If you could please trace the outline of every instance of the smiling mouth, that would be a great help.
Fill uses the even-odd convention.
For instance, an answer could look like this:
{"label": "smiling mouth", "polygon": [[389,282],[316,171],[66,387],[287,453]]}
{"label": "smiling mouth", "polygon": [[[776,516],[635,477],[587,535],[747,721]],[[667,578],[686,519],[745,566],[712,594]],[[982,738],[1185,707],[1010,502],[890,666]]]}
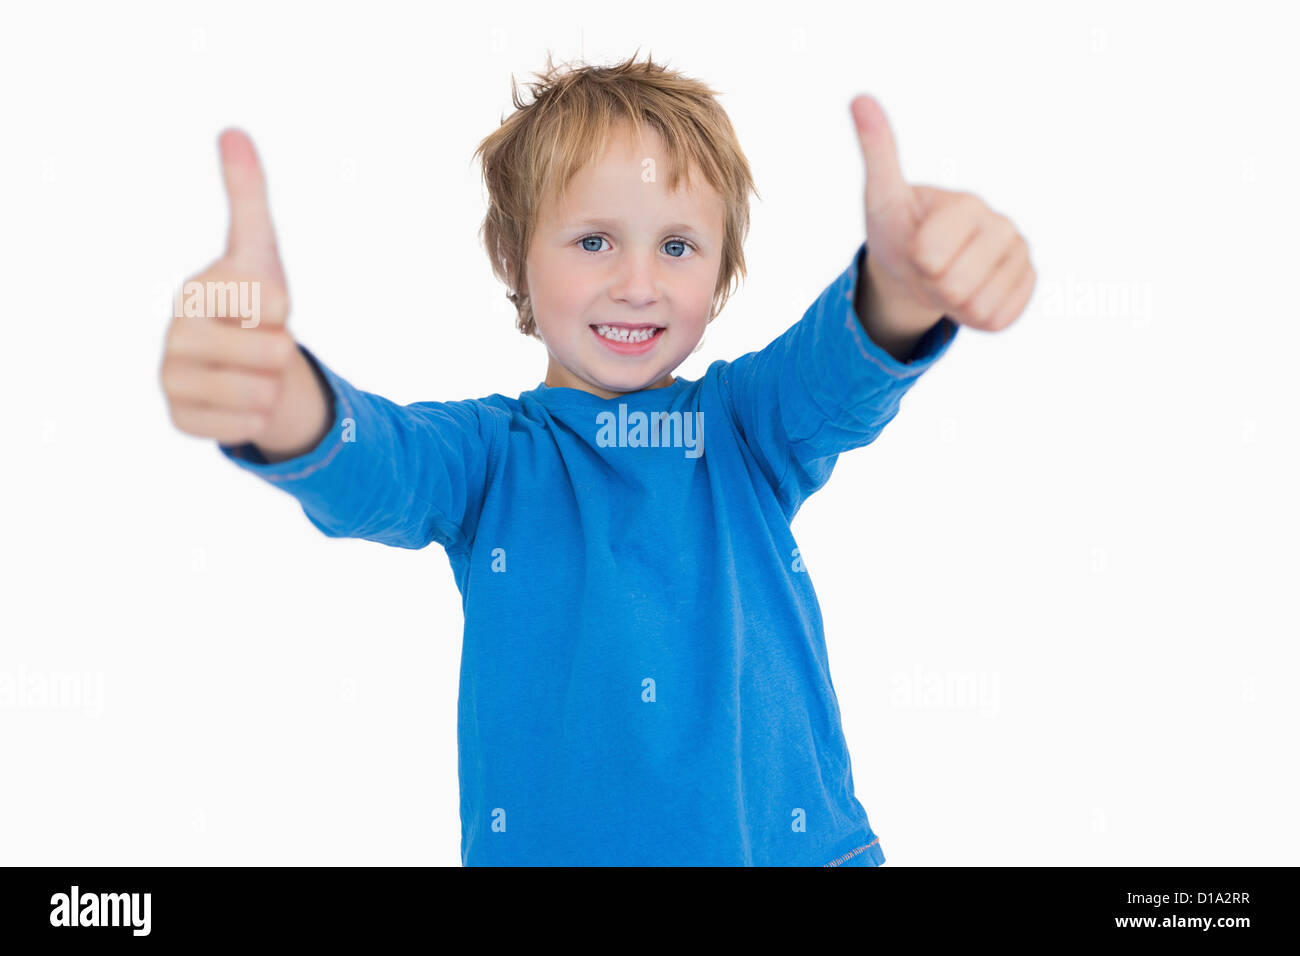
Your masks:
{"label": "smiling mouth", "polygon": [[631,328],[601,324],[591,324],[590,328],[603,342],[618,351],[623,352],[630,351],[635,352],[649,349],[658,339],[666,328],[647,324]]}
{"label": "smiling mouth", "polygon": [[594,323],[589,326],[597,332],[602,334],[607,331],[619,336],[624,335],[643,335],[649,332],[657,333],[663,331],[665,327],[661,327],[650,324],[628,326]]}

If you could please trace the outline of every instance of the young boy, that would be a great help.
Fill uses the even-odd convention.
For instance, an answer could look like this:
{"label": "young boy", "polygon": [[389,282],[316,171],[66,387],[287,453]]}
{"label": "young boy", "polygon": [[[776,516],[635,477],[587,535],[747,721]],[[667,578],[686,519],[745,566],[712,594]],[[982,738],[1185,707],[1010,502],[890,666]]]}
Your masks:
{"label": "young boy", "polygon": [[698,381],[673,376],[742,275],[751,175],[730,123],[708,86],[634,57],[611,68],[548,69],[524,103],[478,146],[490,198],[483,233],[493,268],[512,290],[519,330],[544,342],[549,355],[545,381],[519,395],[399,405],[351,385],[285,332],[288,300],[259,164],[247,138],[231,130],[220,139],[232,220],[227,254],[197,279],[201,283],[256,282],[261,312],[252,323],[219,306],[173,322],[161,376],[177,427],[216,440],[227,459],[293,495],[321,532],[415,549],[436,541],[445,548],[463,599],[464,629],[458,723],[463,864],[468,865],[880,865],[886,858],[855,790],[816,597],[789,525],[805,499],[827,482],[839,453],[871,443],[897,412],[905,391],[949,348],[959,323],[988,330],[1004,328],[1022,312],[1035,283],[1026,245],[1012,225],[973,196],[904,183],[888,123],[873,99],[852,102],[867,170],[865,243],[797,323],[760,351],[712,364]]}

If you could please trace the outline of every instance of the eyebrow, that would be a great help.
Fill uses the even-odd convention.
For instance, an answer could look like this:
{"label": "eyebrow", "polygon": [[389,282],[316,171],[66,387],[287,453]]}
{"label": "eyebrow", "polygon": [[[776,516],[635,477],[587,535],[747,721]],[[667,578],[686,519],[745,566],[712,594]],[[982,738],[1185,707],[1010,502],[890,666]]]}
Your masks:
{"label": "eyebrow", "polygon": [[[609,228],[621,225],[620,220],[601,218],[589,218],[568,222],[564,228],[594,227],[599,228]],[[680,222],[673,222],[662,227],[663,231],[676,232],[689,232],[698,236],[703,234],[702,230],[688,223]]]}

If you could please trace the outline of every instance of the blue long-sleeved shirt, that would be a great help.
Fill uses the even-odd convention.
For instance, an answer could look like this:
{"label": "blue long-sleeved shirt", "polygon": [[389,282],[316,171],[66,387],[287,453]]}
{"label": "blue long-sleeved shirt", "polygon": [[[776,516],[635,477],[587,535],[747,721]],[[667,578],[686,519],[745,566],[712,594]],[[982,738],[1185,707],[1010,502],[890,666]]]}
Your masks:
{"label": "blue long-sleeved shirt", "polygon": [[856,284],[867,253],[866,243],[800,319],[762,350],[710,365],[703,377],[605,399],[580,389],[540,385],[519,395],[401,405],[354,387],[302,348],[333,394],[333,427],[314,449],[291,460],[268,464],[253,445],[218,446],[229,459],[295,496],[313,525],[331,537],[359,537],[405,548],[443,545],[463,599],[464,627],[458,710],[460,806],[464,865],[878,865],[886,859],[856,793],[827,656],[820,608],[789,524],[803,502],[827,482],[839,454],[870,443],[898,411],[901,396],[949,347],[958,327],[946,316],[923,336],[907,363],[896,360],[868,338],[854,309]]}

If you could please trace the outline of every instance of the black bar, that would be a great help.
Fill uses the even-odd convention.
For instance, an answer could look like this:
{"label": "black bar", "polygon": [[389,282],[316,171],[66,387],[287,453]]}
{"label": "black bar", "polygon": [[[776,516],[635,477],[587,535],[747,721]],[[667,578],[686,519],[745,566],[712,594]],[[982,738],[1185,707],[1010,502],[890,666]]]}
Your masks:
{"label": "black bar", "polygon": [[[562,873],[476,874],[461,868],[197,867],[135,868],[0,867],[0,923],[7,952],[24,952],[14,944],[59,942],[63,936],[94,944],[149,945],[148,940],[209,944],[317,940],[334,946],[353,939],[371,946],[415,939],[435,944],[465,934],[490,946],[497,933],[534,933],[534,940],[577,940],[594,929],[593,916],[625,927],[632,940],[698,914],[731,937],[779,932],[784,938],[858,946],[877,938],[925,948],[937,941],[1132,941],[1139,945],[1210,943],[1218,947],[1290,939],[1289,889],[1296,883],[1294,867],[1065,867],[907,868],[886,866],[878,868],[749,874],[701,868],[662,869],[626,868],[596,875],[574,868]],[[117,920],[118,926],[53,925],[52,920],[70,922],[72,887],[77,887],[77,919]],[[148,894],[147,935],[144,920],[144,894]],[[1210,919],[1208,927],[1187,922]]]}

